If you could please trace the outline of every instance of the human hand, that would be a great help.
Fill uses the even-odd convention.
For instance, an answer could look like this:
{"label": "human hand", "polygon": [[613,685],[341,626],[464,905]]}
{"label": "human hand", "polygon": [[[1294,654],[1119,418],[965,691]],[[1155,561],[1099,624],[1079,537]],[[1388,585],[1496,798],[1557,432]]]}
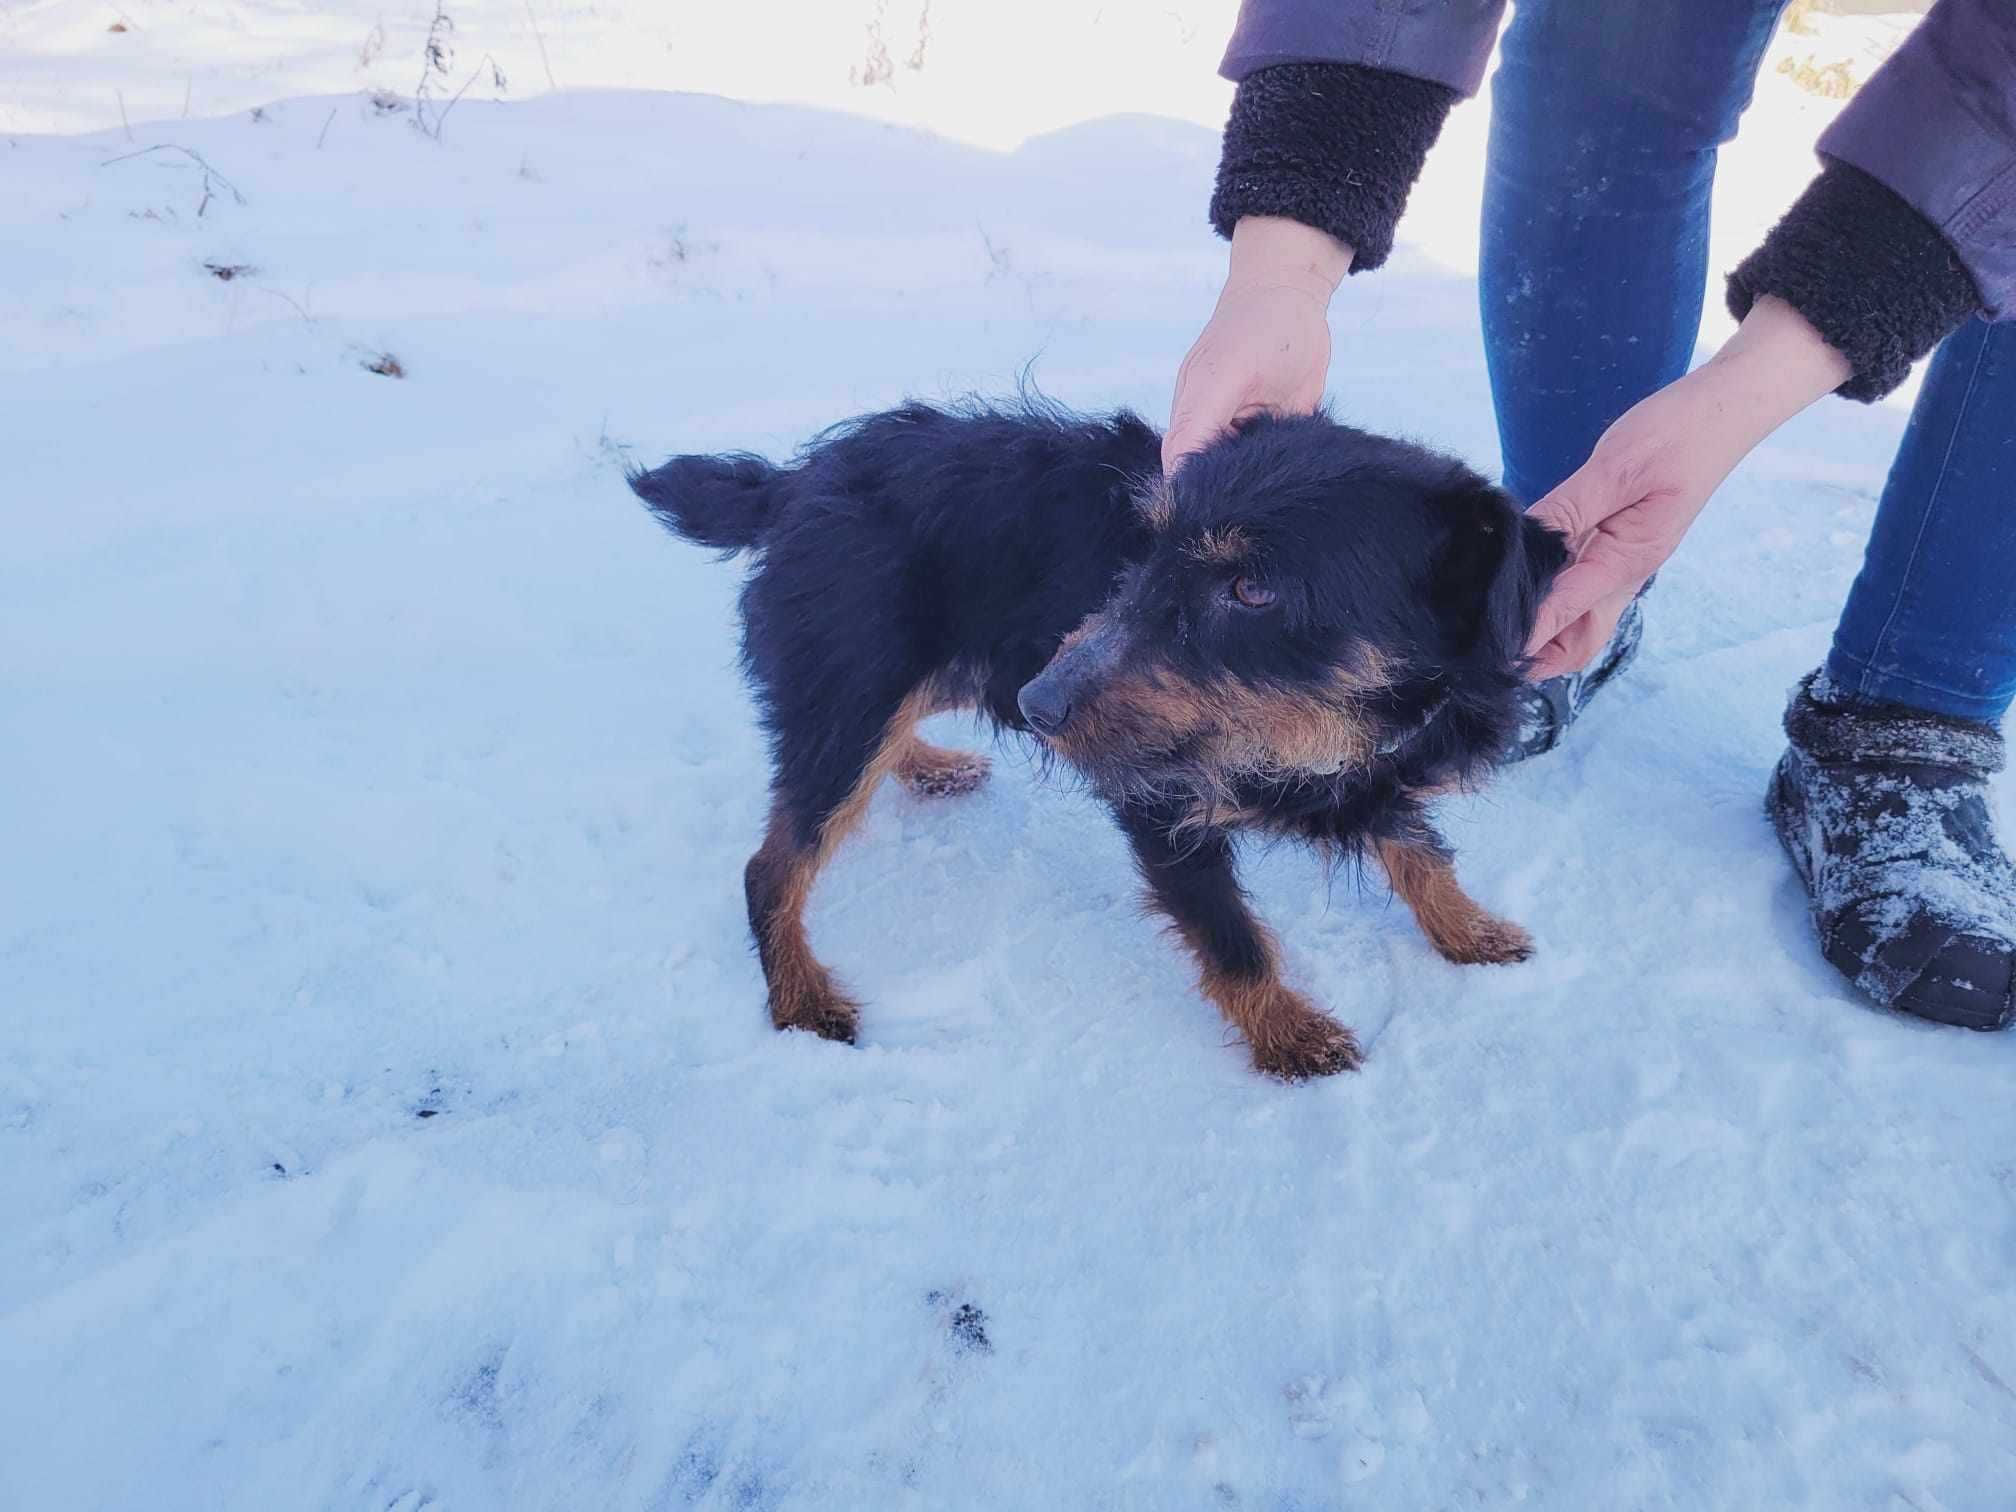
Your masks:
{"label": "human hand", "polygon": [[1179,368],[1171,416],[1162,447],[1165,473],[1243,419],[1262,412],[1309,413],[1322,399],[1332,349],[1327,317],[1329,299],[1350,265],[1352,249],[1324,233],[1285,218],[1248,216],[1235,226],[1228,278],[1212,316]]}
{"label": "human hand", "polygon": [[1533,680],[1557,676],[1585,667],[1608,641],[1625,608],[1672,553],[1716,489],[1749,451],[1792,416],[1848,379],[1852,367],[1791,305],[1770,295],[1758,300],[1735,336],[1710,361],[1632,407],[1602,435],[1587,462],[1532,509],[1533,516],[1567,535],[1573,555],[1542,604],[1528,648]]}

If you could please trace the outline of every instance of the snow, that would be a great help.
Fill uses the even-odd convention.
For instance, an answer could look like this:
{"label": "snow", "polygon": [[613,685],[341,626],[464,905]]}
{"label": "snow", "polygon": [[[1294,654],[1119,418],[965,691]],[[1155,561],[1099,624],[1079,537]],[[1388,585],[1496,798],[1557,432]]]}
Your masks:
{"label": "snow", "polygon": [[[1135,898],[1123,847],[1097,809],[1005,746],[981,795],[936,805],[886,790],[814,897],[814,938],[869,1005],[858,1049],[772,1034],[744,931],[738,872],[762,825],[761,750],[733,663],[735,570],[665,538],[620,487],[619,459],[736,445],[781,451],[831,419],[902,396],[1006,391],[1024,366],[1058,399],[1158,413],[1223,258],[1200,221],[1215,150],[1205,107],[1093,120],[1089,63],[1060,97],[997,90],[936,136],[860,113],[926,115],[988,71],[986,6],[936,8],[938,93],[851,86],[811,7],[771,97],[830,91],[794,105],[645,91],[661,40],[641,6],[468,7],[459,66],[498,52],[511,88],[473,88],[431,141],[360,92],[411,86],[425,6],[387,7],[383,62],[355,66],[372,7],[123,2],[135,29],[107,34],[113,7],[49,0],[2,10],[0,425],[6,437],[0,635],[0,1507],[126,1508],[1677,1507],[2006,1507],[2016,1456],[2016,1040],[1948,1033],[1865,1009],[1819,959],[1796,883],[1759,811],[1785,689],[1821,655],[1905,412],[1822,405],[1752,459],[1662,578],[1641,663],[1561,752],[1447,811],[1467,882],[1538,937],[1530,966],[1469,972],[1440,962],[1381,890],[1327,889],[1311,856],[1260,852],[1248,877],[1299,982],[1362,1032],[1363,1073],[1297,1089],[1256,1078]],[[1338,304],[1338,412],[1494,461],[1459,203],[1424,203],[1402,255]],[[1719,242],[1791,197],[1821,105],[1766,72],[1752,134],[1729,153]],[[1208,68],[1226,5],[1100,7],[1109,62],[1151,11],[1195,26],[1156,45]],[[1457,198],[1483,114],[1471,108],[1434,168]],[[678,55],[676,84],[731,89],[752,65]],[[531,99],[530,13],[566,90]],[[672,8],[669,26],[761,29]]]}

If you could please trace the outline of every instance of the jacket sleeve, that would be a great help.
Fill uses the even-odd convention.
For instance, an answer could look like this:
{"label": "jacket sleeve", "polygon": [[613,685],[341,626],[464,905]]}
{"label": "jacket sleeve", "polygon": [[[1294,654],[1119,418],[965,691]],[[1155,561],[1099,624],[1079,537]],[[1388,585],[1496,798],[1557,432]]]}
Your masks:
{"label": "jacket sleeve", "polygon": [[1740,318],[1760,294],[1773,293],[1796,306],[1855,367],[1855,375],[1839,392],[1870,401],[1897,387],[1914,363],[1970,315],[2016,318],[2016,5],[2010,0],[1941,0],[1820,137],[1823,172],[1730,281],[1730,309]]}
{"label": "jacket sleeve", "polygon": [[1238,84],[1210,210],[1213,226],[1227,238],[1244,215],[1282,215],[1324,231],[1354,248],[1353,273],[1377,268],[1387,259],[1409,193],[1455,99],[1479,88],[1505,0],[1245,0],[1220,71]]}
{"label": "jacket sleeve", "polygon": [[1481,83],[1506,0],[1244,0],[1220,72],[1238,84],[1257,71],[1286,63],[1342,63],[1408,75],[1465,96],[1473,95]]}
{"label": "jacket sleeve", "polygon": [[1358,65],[1331,63],[1284,63],[1258,71],[1239,85],[1227,125],[1210,213],[1214,228],[1228,239],[1240,218],[1250,215],[1283,216],[1324,231],[1354,249],[1352,272],[1369,271],[1387,260],[1408,195],[1457,95],[1447,86]]}

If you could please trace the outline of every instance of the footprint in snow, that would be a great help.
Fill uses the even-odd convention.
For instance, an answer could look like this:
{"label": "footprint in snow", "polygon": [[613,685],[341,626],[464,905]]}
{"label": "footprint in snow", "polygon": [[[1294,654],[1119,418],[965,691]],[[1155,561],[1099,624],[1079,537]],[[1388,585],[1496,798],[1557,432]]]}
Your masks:
{"label": "footprint in snow", "polygon": [[927,1294],[926,1302],[938,1310],[941,1324],[951,1339],[955,1352],[962,1354],[992,1354],[993,1346],[987,1331],[987,1317],[983,1310],[973,1303],[959,1300],[950,1293],[935,1290]]}
{"label": "footprint in snow", "polygon": [[1283,1389],[1290,1430],[1298,1438],[1309,1441],[1328,1440],[1341,1444],[1337,1472],[1347,1485],[1370,1479],[1384,1466],[1385,1446],[1375,1434],[1379,1419],[1363,1389],[1354,1382],[1331,1381],[1319,1375],[1291,1381]]}

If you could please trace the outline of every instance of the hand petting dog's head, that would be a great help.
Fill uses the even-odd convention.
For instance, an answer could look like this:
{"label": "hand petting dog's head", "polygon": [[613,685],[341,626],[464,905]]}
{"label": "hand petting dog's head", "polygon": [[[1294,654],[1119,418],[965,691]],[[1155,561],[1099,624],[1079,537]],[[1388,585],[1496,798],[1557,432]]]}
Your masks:
{"label": "hand petting dog's head", "polygon": [[1284,782],[1330,777],[1404,757],[1431,721],[1439,727],[1412,764],[1449,767],[1454,780],[1498,756],[1537,605],[1568,553],[1559,535],[1525,518],[1509,495],[1448,459],[1320,417],[1254,420],[1149,487],[1139,507],[1154,539],[1146,558],[1125,570],[1107,604],[1075,629],[1018,700],[1025,719],[1050,745],[1110,794],[1227,798],[1245,781]]}

